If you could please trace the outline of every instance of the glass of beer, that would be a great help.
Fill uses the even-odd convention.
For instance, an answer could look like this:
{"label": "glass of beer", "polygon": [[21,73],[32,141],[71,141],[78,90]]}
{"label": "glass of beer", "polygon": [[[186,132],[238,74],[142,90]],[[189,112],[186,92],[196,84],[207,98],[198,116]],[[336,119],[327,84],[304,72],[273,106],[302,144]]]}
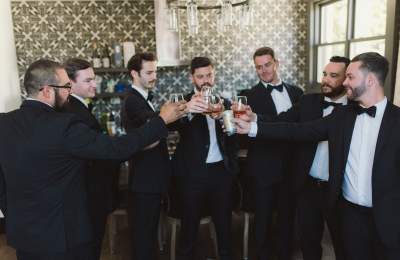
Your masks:
{"label": "glass of beer", "polygon": [[241,115],[246,113],[247,97],[245,96],[236,96],[232,105],[232,107],[233,113],[235,118],[239,118],[240,116]]}

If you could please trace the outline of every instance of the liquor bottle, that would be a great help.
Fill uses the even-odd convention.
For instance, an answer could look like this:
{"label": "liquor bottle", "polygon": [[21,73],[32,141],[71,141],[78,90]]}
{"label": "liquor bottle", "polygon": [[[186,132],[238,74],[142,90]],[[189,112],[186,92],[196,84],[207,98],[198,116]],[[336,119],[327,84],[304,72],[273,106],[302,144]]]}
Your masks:
{"label": "liquor bottle", "polygon": [[110,57],[109,52],[108,45],[105,45],[104,49],[103,47],[102,60],[102,64],[103,68],[109,68],[110,66]]}
{"label": "liquor bottle", "polygon": [[114,43],[113,46],[114,55],[113,53],[114,58],[113,61],[113,65],[118,68],[121,67],[123,67],[123,63],[122,48],[121,44],[118,43]]}
{"label": "liquor bottle", "polygon": [[102,64],[100,56],[99,50],[96,43],[95,42],[93,43],[92,58],[93,68],[101,68]]}
{"label": "liquor bottle", "polygon": [[107,127],[107,131],[110,136],[115,136],[117,132],[117,129],[115,119],[112,111],[111,111],[108,116]]}

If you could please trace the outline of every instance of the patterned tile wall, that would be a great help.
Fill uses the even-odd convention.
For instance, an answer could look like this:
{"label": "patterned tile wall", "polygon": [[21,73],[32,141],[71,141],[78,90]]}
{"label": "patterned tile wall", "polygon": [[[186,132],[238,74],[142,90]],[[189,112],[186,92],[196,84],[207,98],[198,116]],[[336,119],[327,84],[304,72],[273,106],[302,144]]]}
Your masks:
{"label": "patterned tile wall", "polygon": [[[54,0],[38,1],[12,0],[12,9],[19,70],[22,76],[28,65],[33,61],[41,57],[62,61],[69,57],[76,56],[86,58],[91,57],[91,46],[93,41],[97,41],[101,45],[130,40],[134,42],[136,51],[155,51],[155,29],[154,0]],[[185,21],[181,18],[182,35],[181,40],[182,54],[183,58],[189,59],[194,56],[203,55],[211,57],[216,62],[216,83],[219,89],[230,90],[248,88],[258,82],[252,62],[252,53],[260,46],[270,46],[274,48],[281,63],[280,70],[282,79],[304,88],[307,82],[308,68],[308,27],[307,23],[308,9],[308,0],[255,0],[255,27],[243,29],[235,26],[222,35],[216,31],[215,19],[216,13],[212,11],[200,11],[200,34],[194,38],[188,36],[185,29]],[[189,70],[187,66],[160,68],[156,101],[160,103],[166,100],[171,92],[186,92],[192,89],[189,79]],[[180,16],[185,15],[181,11]]]}

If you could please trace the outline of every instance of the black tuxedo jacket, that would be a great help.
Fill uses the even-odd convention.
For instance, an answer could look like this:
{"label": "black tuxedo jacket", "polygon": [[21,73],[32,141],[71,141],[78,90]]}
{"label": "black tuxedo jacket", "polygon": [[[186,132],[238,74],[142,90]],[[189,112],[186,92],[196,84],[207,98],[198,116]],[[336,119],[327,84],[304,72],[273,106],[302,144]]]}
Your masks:
{"label": "black tuxedo jacket", "polygon": [[[167,146],[165,137],[159,141],[158,145],[152,148],[138,152],[130,159],[130,171],[129,186],[132,191],[137,192],[161,193],[167,191],[169,179],[172,171],[171,170]],[[129,88],[127,91],[125,100],[122,109],[122,120],[124,127],[128,133],[143,125],[152,118],[157,117],[159,112],[154,112],[148,103],[140,93],[133,88]]]}
{"label": "black tuxedo jacket", "polygon": [[[262,115],[258,115],[258,122],[274,122],[278,121],[297,122],[305,122],[319,119],[323,117],[323,106],[324,96],[320,94],[309,94],[301,97],[299,101],[295,104],[289,110],[274,117]],[[300,191],[303,187],[308,176],[314,159],[318,144],[318,142],[303,142],[299,141],[291,145],[293,153],[291,165],[290,165],[295,191]]]}
{"label": "black tuxedo jacket", "polygon": [[[384,245],[391,248],[398,247],[400,240],[400,171],[400,137],[398,133],[400,132],[400,108],[388,102],[382,121],[379,132],[375,152],[372,173],[372,195],[373,211],[376,227],[380,238]],[[334,113],[324,118],[311,122],[298,124],[294,123],[259,123],[258,130],[257,139],[276,139],[310,141],[315,142],[325,140],[329,140],[329,153],[330,157],[329,164],[329,190],[328,201],[330,208],[334,207],[342,191],[342,186],[345,168],[349,152],[353,129],[357,115],[353,105],[349,105],[336,108]]]}
{"label": "black tuxedo jacket", "polygon": [[[206,171],[206,161],[210,145],[210,136],[206,116],[201,114],[192,114],[193,118],[189,121],[188,117],[184,117],[178,121],[171,125],[170,129],[177,130],[180,136],[179,142],[175,151],[173,158],[174,174],[180,176],[194,176],[198,177],[203,176]],[[238,147],[237,137],[235,135],[231,136],[224,134],[219,120],[215,120],[215,127],[217,142],[227,171],[234,175],[238,173],[237,155]],[[184,96],[188,102],[194,93]],[[230,107],[230,105],[225,102],[224,104],[226,107]]]}
{"label": "black tuxedo jacket", "polygon": [[[87,169],[86,176],[86,184],[90,199],[90,203],[95,203],[101,207],[99,208],[105,208],[108,212],[112,212],[114,201],[113,195],[114,191],[114,185],[116,177],[119,161],[105,160],[88,160],[86,165]],[[72,113],[76,115],[91,129],[101,134],[101,127],[97,120],[85,105],[72,95],[69,97],[69,101],[63,108],[63,112]]]}
{"label": "black tuxedo jacket", "polygon": [[67,113],[57,113],[49,106],[38,101],[27,100],[22,103],[21,108],[6,114],[0,118],[0,168],[2,169],[5,185],[0,185],[0,198],[6,196],[6,208],[2,208],[6,213],[6,226],[8,243],[18,250],[29,252],[63,252],[80,244],[89,242],[92,238],[91,226],[89,220],[84,182],[85,163],[86,159],[113,159],[120,160],[127,159],[134,153],[149,144],[167,136],[167,129],[162,119],[158,117],[133,133],[117,138],[111,138],[91,130],[74,115]]}
{"label": "black tuxedo jacket", "polygon": [[[247,174],[256,178],[258,185],[265,186],[269,186],[282,180],[288,169],[287,167],[290,160],[290,156],[288,153],[288,144],[281,141],[267,140],[256,140],[250,139],[248,144],[247,167]],[[270,92],[265,87],[261,81],[256,86],[244,92],[247,97],[247,101],[254,113],[270,116],[276,116],[277,112]],[[291,100],[292,104],[295,104],[303,93],[301,89],[295,86],[284,83],[284,87],[285,87]]]}

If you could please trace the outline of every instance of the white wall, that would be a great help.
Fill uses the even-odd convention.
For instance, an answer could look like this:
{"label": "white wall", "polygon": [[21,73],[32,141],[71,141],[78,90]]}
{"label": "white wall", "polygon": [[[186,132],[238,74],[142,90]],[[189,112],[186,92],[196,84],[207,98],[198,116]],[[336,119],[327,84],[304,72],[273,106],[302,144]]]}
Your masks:
{"label": "white wall", "polygon": [[7,112],[20,106],[21,101],[20,92],[20,88],[18,76],[18,72],[15,45],[13,31],[13,27],[11,11],[11,0],[0,0],[0,50],[2,59],[0,63],[0,112]]}

